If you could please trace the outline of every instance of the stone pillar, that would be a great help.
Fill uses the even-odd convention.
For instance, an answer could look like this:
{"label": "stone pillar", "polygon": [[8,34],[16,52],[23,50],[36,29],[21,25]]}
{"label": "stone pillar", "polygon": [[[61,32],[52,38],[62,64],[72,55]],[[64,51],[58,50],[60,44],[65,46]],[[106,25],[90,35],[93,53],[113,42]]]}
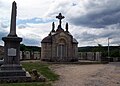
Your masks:
{"label": "stone pillar", "polygon": [[12,81],[16,81],[14,80],[21,81],[27,81],[31,80],[31,78],[29,74],[24,70],[20,64],[20,43],[22,40],[22,38],[18,37],[17,38],[16,31],[16,7],[17,9],[16,4],[16,2],[14,1],[12,5],[12,9],[11,18],[10,32],[7,37],[3,37],[2,39],[4,42],[4,53],[5,51],[4,56],[4,64],[1,66],[0,71],[0,81],[10,81],[8,80]]}
{"label": "stone pillar", "polygon": [[22,40],[22,38],[18,37],[3,37],[2,39],[4,42],[4,63],[1,67],[1,71],[2,70],[15,69],[13,70],[18,69],[22,69],[22,67],[20,65],[20,43]]}

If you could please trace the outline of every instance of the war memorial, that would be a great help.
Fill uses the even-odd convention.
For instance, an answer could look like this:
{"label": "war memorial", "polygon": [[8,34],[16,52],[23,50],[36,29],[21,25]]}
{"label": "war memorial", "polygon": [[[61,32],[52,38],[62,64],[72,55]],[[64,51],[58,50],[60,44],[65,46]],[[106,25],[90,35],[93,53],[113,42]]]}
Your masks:
{"label": "war memorial", "polygon": [[6,81],[10,81],[12,82],[17,81],[15,82],[20,81],[30,81],[31,79],[31,77],[29,73],[23,68],[22,67],[20,63],[20,43],[22,40],[22,38],[18,37],[16,33],[16,23],[17,7],[15,0],[12,4],[11,20],[10,28],[10,32],[7,37],[3,37],[2,39],[4,42],[4,62],[0,69],[0,82]]}

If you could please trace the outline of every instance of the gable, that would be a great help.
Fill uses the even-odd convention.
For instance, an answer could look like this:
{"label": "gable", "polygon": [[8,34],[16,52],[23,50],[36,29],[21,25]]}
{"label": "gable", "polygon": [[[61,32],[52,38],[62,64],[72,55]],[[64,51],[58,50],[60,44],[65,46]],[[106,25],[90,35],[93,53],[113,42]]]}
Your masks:
{"label": "gable", "polygon": [[66,41],[66,42],[70,41],[68,42],[72,42],[72,38],[73,40],[72,36],[64,32],[60,32],[62,33],[59,33],[53,36],[53,39],[55,43],[57,43],[62,39]]}
{"label": "gable", "polygon": [[61,32],[55,35],[57,37],[61,37],[72,38],[72,35],[69,34],[65,32]]}

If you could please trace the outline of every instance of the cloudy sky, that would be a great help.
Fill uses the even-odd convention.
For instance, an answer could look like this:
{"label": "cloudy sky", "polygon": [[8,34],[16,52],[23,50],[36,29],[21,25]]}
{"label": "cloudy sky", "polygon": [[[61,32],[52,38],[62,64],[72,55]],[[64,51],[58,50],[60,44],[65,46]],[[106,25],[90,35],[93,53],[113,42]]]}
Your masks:
{"label": "cloudy sky", "polygon": [[[98,44],[105,45],[103,46],[107,45],[107,42],[108,38],[112,38],[108,41],[110,41],[110,45],[120,45],[120,0],[15,0],[17,3],[17,32],[18,36],[23,38],[22,44],[23,42],[25,45],[36,46],[41,46],[40,43],[43,38],[48,35],[51,30],[51,26],[52,22],[55,22],[56,28],[58,24],[58,20],[55,17],[60,13],[62,13],[65,17],[66,18],[62,21],[62,25],[63,29],[65,27],[65,23],[68,22],[69,24],[69,32],[76,38],[79,43],[79,46],[95,46]],[[5,36],[9,33],[10,26],[11,8],[13,0],[0,0],[0,45],[4,44],[1,38]]]}

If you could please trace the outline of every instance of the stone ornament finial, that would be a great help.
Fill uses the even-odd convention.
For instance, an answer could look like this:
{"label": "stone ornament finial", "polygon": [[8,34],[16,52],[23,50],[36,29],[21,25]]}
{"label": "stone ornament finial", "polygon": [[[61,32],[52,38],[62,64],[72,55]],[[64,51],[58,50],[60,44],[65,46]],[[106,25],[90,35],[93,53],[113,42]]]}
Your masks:
{"label": "stone ornament finial", "polygon": [[55,25],[53,21],[52,26],[52,32],[56,32],[55,31],[54,28],[55,30]]}
{"label": "stone ornament finial", "polygon": [[66,32],[68,32],[68,23],[66,23]]}

